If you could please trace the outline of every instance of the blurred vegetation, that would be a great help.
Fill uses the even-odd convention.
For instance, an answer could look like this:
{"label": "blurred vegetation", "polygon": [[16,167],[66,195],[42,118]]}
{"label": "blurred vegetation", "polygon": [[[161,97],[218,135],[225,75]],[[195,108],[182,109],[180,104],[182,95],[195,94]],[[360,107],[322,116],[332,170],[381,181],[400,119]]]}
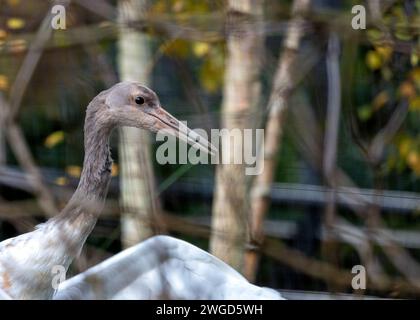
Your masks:
{"label": "blurred vegetation", "polygon": [[[379,23],[368,23],[368,30],[356,31],[350,28],[351,6],[359,2],[349,0],[329,6],[327,1],[316,1],[325,5],[315,5],[309,19],[313,26],[303,45],[308,51],[325,52],[328,30],[337,30],[341,42],[342,110],[340,126],[338,165],[362,188],[407,191],[420,194],[420,1],[390,1]],[[102,57],[115,73],[117,33],[110,32],[92,42],[71,44],[72,39],[60,38],[59,33],[68,31],[55,31],[54,40],[41,58],[23,100],[19,120],[32,153],[39,167],[56,169],[59,173],[54,182],[58,186],[65,186],[80,176],[83,157],[82,133],[84,113],[87,104],[98,92],[106,87],[99,62]],[[150,64],[153,89],[159,94],[162,104],[177,117],[188,120],[190,126],[208,128],[219,127],[220,105],[223,92],[226,52],[226,39],[224,31],[225,1],[151,0],[150,23],[144,31],[149,34],[154,57]],[[0,0],[0,91],[7,97],[31,40],[48,8],[48,2],[17,0]],[[211,200],[186,194],[181,198],[172,196],[168,189],[179,181],[194,179],[204,183],[213,183],[214,165],[159,165],[155,163],[155,170],[165,210],[184,216],[209,216],[211,212]],[[266,116],[265,105],[281,48],[285,27],[280,23],[288,21],[291,1],[267,1],[265,2],[266,52],[261,58],[263,65],[262,81],[264,96],[258,116]],[[323,184],[319,170],[311,167],[307,159],[296,144],[293,131],[286,130],[279,156],[275,182],[280,183],[296,183]],[[292,271],[269,258],[264,258],[258,282],[275,287],[314,290],[325,289],[324,285]],[[317,125],[320,129],[325,127],[326,98],[325,93],[325,72],[316,67],[300,83],[296,93],[300,100],[309,101],[316,115]],[[371,162],[365,148],[384,126],[401,103],[408,103],[408,111],[402,126],[386,146],[383,157],[376,162]],[[90,27],[98,31],[112,29],[100,14],[96,16],[75,2],[68,7],[67,28]],[[309,222],[307,212],[314,208],[297,203],[293,205],[272,205],[268,219],[295,221],[301,227]],[[386,213],[383,218],[389,228],[420,231],[419,211],[410,214]],[[113,251],[118,251],[118,227],[111,224],[115,231],[111,238],[91,236],[90,243],[106,251],[113,244]],[[350,268],[358,259],[353,247],[344,244],[340,249],[340,266]],[[31,196],[11,188],[1,187],[1,198],[15,200]],[[112,174],[116,179],[119,175],[117,144],[114,136],[111,144],[115,161]],[[184,30],[195,30],[206,35],[202,40],[185,37]],[[187,235],[176,235],[207,249],[207,242]],[[160,25],[165,23],[174,28],[179,25],[181,30],[174,30],[175,36],[167,36]],[[340,208],[340,213],[359,225],[361,221],[349,210]],[[18,165],[12,151],[7,146],[7,165]],[[285,241],[299,248],[306,247],[305,238]],[[8,226],[0,235],[5,238],[18,232]],[[307,253],[320,257],[320,251],[316,249],[308,249]],[[384,261],[384,265],[393,274],[399,273]],[[311,237],[309,246],[316,247],[320,244]],[[410,253],[420,259],[419,248]],[[88,50],[93,47],[100,55],[94,55]],[[322,58],[317,64],[325,65]]]}

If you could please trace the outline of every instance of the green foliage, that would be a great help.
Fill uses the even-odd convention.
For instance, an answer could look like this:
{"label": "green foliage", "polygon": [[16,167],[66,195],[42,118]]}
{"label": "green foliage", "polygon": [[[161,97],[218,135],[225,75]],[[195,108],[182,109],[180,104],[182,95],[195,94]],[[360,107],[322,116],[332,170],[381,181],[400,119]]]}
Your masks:
{"label": "green foliage", "polygon": [[[220,42],[190,41],[182,39],[175,39],[164,43],[162,47],[164,54],[177,59],[192,59],[196,62],[198,70],[198,78],[203,89],[209,93],[214,93],[220,90],[223,84],[224,70],[224,44]],[[220,9],[216,2],[208,1],[176,0],[159,0],[154,3],[152,7],[152,14],[171,14],[171,17],[178,23],[182,23],[195,17],[199,20],[200,14],[209,14],[215,9]]]}
{"label": "green foliage", "polygon": [[[358,104],[356,110],[357,117],[363,130],[364,140],[370,140],[387,123],[382,120],[390,119],[391,115],[401,103],[408,102],[409,106],[409,113],[405,122],[399,133],[388,147],[383,165],[384,173],[389,174],[394,170],[401,174],[406,170],[410,172],[418,179],[420,172],[419,134],[418,136],[420,101],[420,68],[418,64],[419,49],[418,42],[414,41],[419,29],[414,27],[418,24],[420,15],[418,11],[411,12],[406,10],[402,2],[398,1],[384,13],[382,24],[383,28],[372,25],[366,32],[369,43],[366,47],[361,49],[364,54],[364,65],[363,78],[365,82],[355,84],[355,90],[363,90],[363,95],[358,95]],[[368,84],[371,90],[366,90]]]}

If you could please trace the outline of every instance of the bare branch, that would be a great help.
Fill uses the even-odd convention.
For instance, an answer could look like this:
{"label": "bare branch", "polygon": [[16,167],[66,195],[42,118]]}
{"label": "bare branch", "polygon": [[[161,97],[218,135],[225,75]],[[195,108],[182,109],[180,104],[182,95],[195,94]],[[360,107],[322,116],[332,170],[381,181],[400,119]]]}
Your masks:
{"label": "bare branch", "polygon": [[368,150],[368,156],[370,161],[375,164],[379,162],[382,158],[384,150],[387,145],[392,139],[400,128],[404,121],[408,112],[408,102],[405,100],[399,104],[384,128],[381,129],[374,138],[371,143]]}
{"label": "bare branch", "polygon": [[[300,108],[299,115],[292,113],[293,117],[293,122],[300,123],[294,126],[294,133],[293,137],[298,140],[298,144],[303,155],[317,171],[320,167],[319,157],[320,151],[319,128],[316,124],[316,121],[310,113],[310,108],[306,107]],[[420,279],[420,267],[418,264],[405,249],[400,247],[393,239],[386,234],[382,234],[387,241],[387,246],[383,248],[384,252],[396,268],[410,280],[417,281]],[[351,195],[354,201],[352,207],[355,213],[365,220],[366,220],[371,230],[367,233],[370,238],[369,232],[374,234],[378,228],[383,228],[383,223],[380,217],[379,207],[375,204],[379,201],[374,199],[370,202],[358,192]],[[391,133],[395,133],[405,115],[398,110],[394,112],[393,118],[387,125],[380,136],[382,137],[380,141],[386,141],[390,137]],[[356,187],[353,181],[344,171],[337,169],[337,186]],[[313,124],[310,126],[306,125],[302,126],[301,121],[306,118],[307,122]],[[299,141],[305,141],[304,145]]]}
{"label": "bare branch", "polygon": [[6,132],[9,144],[15,155],[19,163],[26,173],[28,180],[33,187],[35,192],[35,194],[41,207],[49,215],[55,215],[58,211],[55,205],[54,200],[48,188],[44,185],[42,177],[38,168],[36,165],[31,153],[28,147],[23,134],[19,126],[11,122],[6,128]]}
{"label": "bare branch", "polygon": [[19,111],[24,94],[35,69],[42,55],[44,48],[52,33],[51,21],[52,17],[51,13],[49,10],[41,24],[20,68],[15,80],[11,88],[9,102],[10,100],[10,113],[9,117],[15,118]]}
{"label": "bare branch", "polygon": [[[281,137],[282,138],[285,114],[287,108],[289,95],[294,87],[295,81],[293,77],[293,71],[298,60],[298,50],[304,34],[305,19],[304,18],[310,7],[310,0],[294,0],[292,10],[292,18],[284,41],[282,54],[280,58],[275,76],[273,85],[268,104],[269,115],[266,126],[265,137],[265,154],[259,154],[258,157],[264,161],[264,171],[256,177],[251,192],[251,222],[250,235],[252,247],[260,246],[263,240],[262,223],[269,205],[269,192],[275,173],[276,155],[279,153]],[[258,257],[256,250],[253,250],[247,253],[246,260],[246,276],[250,281],[254,281],[257,267]]]}

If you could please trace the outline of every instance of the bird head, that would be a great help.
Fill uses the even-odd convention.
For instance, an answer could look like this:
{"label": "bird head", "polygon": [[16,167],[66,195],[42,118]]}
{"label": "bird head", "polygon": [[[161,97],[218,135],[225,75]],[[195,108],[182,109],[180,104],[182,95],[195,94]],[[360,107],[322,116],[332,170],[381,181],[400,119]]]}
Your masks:
{"label": "bird head", "polygon": [[122,82],[115,85],[109,90],[105,99],[105,104],[111,113],[111,117],[118,126],[125,126],[141,128],[154,132],[160,131],[172,135],[189,144],[193,145],[203,151],[212,155],[217,154],[217,149],[203,137],[193,131],[166,111],[161,105],[157,94],[151,89],[136,82]]}

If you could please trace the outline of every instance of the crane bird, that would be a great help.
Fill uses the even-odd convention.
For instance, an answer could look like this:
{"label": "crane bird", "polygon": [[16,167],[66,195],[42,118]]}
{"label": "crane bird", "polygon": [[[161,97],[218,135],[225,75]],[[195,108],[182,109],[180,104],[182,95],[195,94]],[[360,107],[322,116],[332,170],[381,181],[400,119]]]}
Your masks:
{"label": "crane bird", "polygon": [[[216,148],[205,139],[188,128],[162,108],[157,95],[150,89],[136,82],[122,82],[98,94],[87,107],[84,129],[84,141],[85,153],[82,173],[77,189],[63,210],[57,215],[46,222],[37,226],[34,231],[0,242],[0,299],[51,299],[57,291],[52,284],[55,273],[51,272],[55,266],[60,266],[67,270],[72,261],[79,255],[85,242],[95,225],[103,206],[109,185],[112,161],[108,143],[110,134],[115,127],[128,126],[146,129],[155,132],[162,130],[210,154],[217,152]],[[185,292],[194,292],[193,286],[207,284],[206,293],[201,294],[200,298],[233,298],[237,292],[238,298],[282,298],[275,290],[253,286],[229,266],[202,250],[180,240],[165,236],[156,236],[137,245],[62,283],[60,289],[56,295],[56,299],[99,298],[193,298]],[[94,288],[104,288],[99,291]]]}

